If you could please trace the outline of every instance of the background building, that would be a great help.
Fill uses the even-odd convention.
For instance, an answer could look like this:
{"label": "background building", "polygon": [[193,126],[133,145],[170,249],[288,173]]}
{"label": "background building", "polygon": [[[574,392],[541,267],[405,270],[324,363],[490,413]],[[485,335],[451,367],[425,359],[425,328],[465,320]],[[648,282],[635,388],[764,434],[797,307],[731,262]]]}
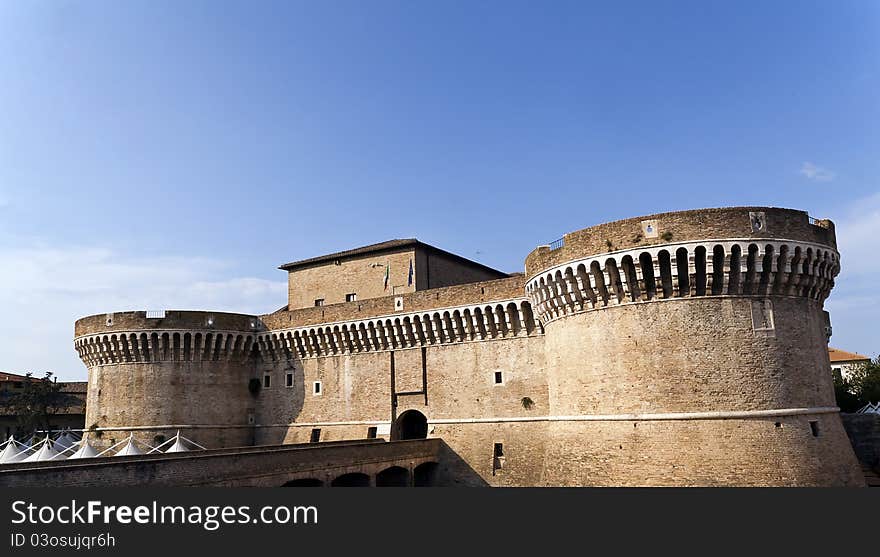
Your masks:
{"label": "background building", "polygon": [[843,378],[848,378],[854,367],[868,363],[872,360],[869,357],[854,353],[844,351],[833,347],[829,347],[828,352],[830,363],[833,372],[839,372]]}
{"label": "background building", "polygon": [[[46,379],[7,372],[0,372],[0,441],[4,441],[13,435],[21,439],[22,435],[29,433],[23,430],[20,417],[4,404],[17,394],[23,392],[28,381],[42,381]],[[63,429],[83,429],[85,421],[85,413],[87,382],[61,382],[61,393],[69,396],[67,405],[58,409],[52,416],[50,422],[51,429],[55,431]]]}

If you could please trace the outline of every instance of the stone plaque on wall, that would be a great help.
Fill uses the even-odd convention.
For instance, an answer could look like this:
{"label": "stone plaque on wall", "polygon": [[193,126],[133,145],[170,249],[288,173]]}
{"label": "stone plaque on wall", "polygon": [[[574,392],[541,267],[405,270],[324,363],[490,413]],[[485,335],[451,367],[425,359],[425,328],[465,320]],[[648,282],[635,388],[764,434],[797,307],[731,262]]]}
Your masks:
{"label": "stone plaque on wall", "polygon": [[764,211],[760,212],[750,212],[749,214],[752,232],[766,232],[766,217]]}
{"label": "stone plaque on wall", "polygon": [[753,325],[753,329],[757,336],[775,336],[775,329],[772,302],[768,299],[754,300],[751,303],[751,309]]}

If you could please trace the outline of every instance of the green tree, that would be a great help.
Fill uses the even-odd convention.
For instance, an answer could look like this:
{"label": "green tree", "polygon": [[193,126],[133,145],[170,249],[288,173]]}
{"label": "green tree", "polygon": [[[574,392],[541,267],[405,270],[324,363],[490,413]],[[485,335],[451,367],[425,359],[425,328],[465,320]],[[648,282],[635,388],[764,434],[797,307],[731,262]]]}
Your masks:
{"label": "green tree", "polygon": [[850,374],[849,381],[852,385],[854,394],[858,396],[860,407],[870,403],[880,402],[880,354],[876,358],[855,367]]}
{"label": "green tree", "polygon": [[846,378],[842,377],[839,371],[834,371],[833,382],[837,404],[843,412],[855,412],[869,403],[880,402],[880,354],[873,360],[854,366]]}
{"label": "green tree", "polygon": [[77,403],[76,397],[62,392],[62,385],[53,380],[52,372],[46,372],[44,378],[34,378],[32,373],[26,373],[27,380],[23,382],[23,389],[17,392],[7,393],[0,399],[0,408],[4,409],[6,413],[17,417],[21,431],[31,434],[39,430],[47,431],[51,430],[51,419],[55,414],[66,411],[69,407]]}
{"label": "green tree", "polygon": [[855,393],[855,389],[849,378],[844,378],[839,370],[833,370],[833,382],[836,401],[838,406],[842,412],[849,413],[855,412],[863,406],[859,401],[859,396]]}

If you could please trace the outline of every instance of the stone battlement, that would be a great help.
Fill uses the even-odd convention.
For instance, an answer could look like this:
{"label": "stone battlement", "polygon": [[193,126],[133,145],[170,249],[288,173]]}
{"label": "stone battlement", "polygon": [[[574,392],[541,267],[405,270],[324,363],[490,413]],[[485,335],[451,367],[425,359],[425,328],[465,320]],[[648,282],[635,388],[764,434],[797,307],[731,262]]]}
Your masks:
{"label": "stone battlement", "polygon": [[526,275],[531,277],[542,271],[566,262],[600,254],[647,247],[674,242],[687,242],[730,239],[752,240],[775,239],[817,244],[836,250],[834,227],[832,221],[811,219],[805,211],[767,207],[735,207],[691,210],[656,214],[604,223],[563,235],[562,247],[552,250],[550,246],[539,246],[526,257]]}
{"label": "stone battlement", "polygon": [[[391,295],[359,301],[290,310],[285,308],[270,314],[262,316],[262,321],[269,330],[285,329],[369,319],[403,312],[428,311],[440,308],[455,307],[522,298],[524,294],[525,279],[523,275],[515,275],[507,278],[469,283],[461,285],[417,291],[396,296]],[[402,308],[397,308],[394,302],[398,297],[402,302]]]}
{"label": "stone battlement", "polygon": [[840,268],[838,252],[822,245],[772,240],[757,242],[746,240],[720,240],[709,242],[688,242],[665,244],[604,254],[567,262],[542,271],[528,282],[526,288],[530,300],[544,323],[565,314],[616,306],[621,304],[703,296],[799,296],[822,302],[828,297]]}

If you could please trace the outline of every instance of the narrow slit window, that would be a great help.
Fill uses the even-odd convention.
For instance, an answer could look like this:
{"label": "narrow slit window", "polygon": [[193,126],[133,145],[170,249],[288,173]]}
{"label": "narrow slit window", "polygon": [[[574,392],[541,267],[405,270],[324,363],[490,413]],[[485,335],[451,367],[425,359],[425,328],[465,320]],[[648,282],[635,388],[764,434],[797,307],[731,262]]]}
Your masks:
{"label": "narrow slit window", "polygon": [[286,386],[288,387],[292,387],[293,385],[293,374],[291,373],[287,373],[286,376]]}
{"label": "narrow slit window", "polygon": [[818,437],[819,435],[819,425],[817,421],[809,421],[811,432],[814,437]]}
{"label": "narrow slit window", "polygon": [[310,442],[313,443],[317,443],[320,441],[321,429],[317,428],[315,428],[311,430]]}
{"label": "narrow slit window", "polygon": [[317,396],[322,394],[322,383],[319,381],[315,381],[313,384],[313,394]]}
{"label": "narrow slit window", "polygon": [[266,388],[270,388],[271,384],[271,376],[269,375],[264,375],[263,380],[263,387]]}
{"label": "narrow slit window", "polygon": [[494,373],[494,383],[497,385],[503,384],[503,375],[501,371],[497,371],[495,372]]}
{"label": "narrow slit window", "polygon": [[493,451],[494,455],[495,458],[499,458],[504,456],[503,447],[503,443],[494,443],[494,447]]}

